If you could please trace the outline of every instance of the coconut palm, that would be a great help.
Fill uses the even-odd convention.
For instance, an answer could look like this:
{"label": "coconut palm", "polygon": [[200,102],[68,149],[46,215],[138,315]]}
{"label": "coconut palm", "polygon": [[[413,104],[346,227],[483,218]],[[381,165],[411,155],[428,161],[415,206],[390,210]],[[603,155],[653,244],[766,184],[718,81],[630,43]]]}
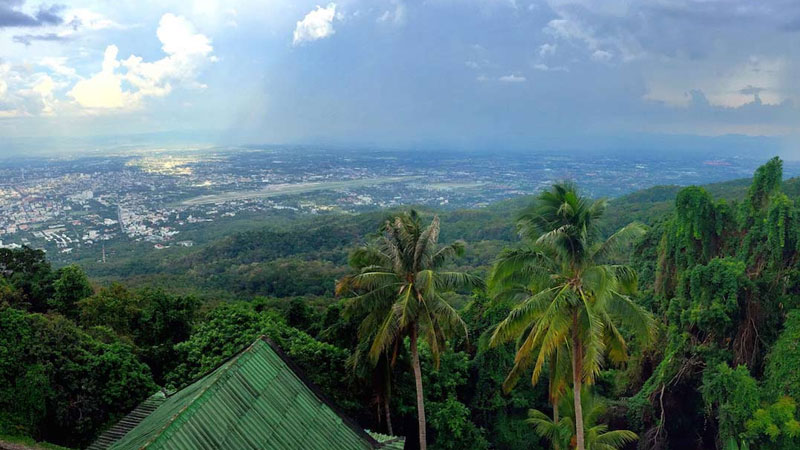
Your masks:
{"label": "coconut palm", "polygon": [[357,317],[364,317],[359,329],[359,339],[371,342],[367,355],[374,365],[383,354],[391,353],[391,361],[395,359],[398,347],[405,337],[410,337],[411,361],[416,387],[420,448],[426,449],[426,425],[421,370],[418,352],[418,339],[423,339],[429,346],[434,363],[438,368],[440,354],[444,349],[447,338],[458,333],[466,335],[466,326],[456,311],[441,295],[448,291],[482,285],[481,279],[465,273],[442,270],[451,258],[463,254],[464,244],[460,241],[443,247],[438,244],[440,223],[436,216],[428,226],[423,228],[419,215],[413,210],[385,222],[375,242],[356,251],[351,257],[351,264],[359,272],[338,282],[338,292],[351,292],[356,295],[350,300],[346,312]]}
{"label": "coconut palm", "polygon": [[607,204],[602,200],[592,202],[579,194],[575,186],[570,184],[555,184],[552,189],[539,195],[534,206],[524,213],[517,223],[523,243],[520,247],[504,251],[499,257],[490,277],[490,287],[493,292],[516,297],[520,302],[495,329],[489,341],[493,346],[515,339],[520,340],[511,377],[532,368],[532,383],[536,384],[545,365],[560,353],[570,352],[577,449],[585,450],[583,416],[581,412],[581,390],[584,383],[591,384],[601,367],[605,355],[617,364],[627,360],[627,344],[618,327],[621,323],[636,335],[649,340],[654,332],[654,322],[650,314],[630,297],[636,290],[636,273],[629,266],[610,263],[618,251],[642,233],[642,227],[632,223],[602,241],[597,223]]}
{"label": "coconut palm", "polygon": [[[545,268],[555,262],[555,254],[546,255],[547,248],[533,249],[528,246],[515,249],[507,249],[502,252],[494,267],[489,280],[490,291],[495,299],[520,303],[541,290],[548,288],[551,282],[550,274],[556,267]],[[561,345],[552,353],[547,362],[549,400],[553,410],[553,422],[558,424],[560,399],[565,395],[571,376],[569,348],[565,345]],[[502,385],[504,393],[508,393],[516,384],[523,373],[529,372],[534,362],[535,352],[522,353],[518,352],[515,359],[515,363]],[[518,335],[518,347],[523,344],[522,340],[528,333],[523,332]],[[538,374],[532,380],[532,384],[537,384]],[[558,441],[553,444],[559,450]]]}
{"label": "coconut palm", "polygon": [[[581,399],[582,403],[583,421],[586,428],[584,439],[587,450],[617,450],[626,444],[639,438],[634,432],[627,430],[617,430],[609,431],[606,425],[596,423],[606,409],[605,403],[600,397],[585,393]],[[537,434],[551,442],[554,448],[567,448],[577,441],[577,436],[574,435],[575,429],[573,425],[575,416],[573,406],[566,400],[562,406],[564,415],[560,420],[555,421],[539,410],[529,409],[527,423],[533,425]]]}

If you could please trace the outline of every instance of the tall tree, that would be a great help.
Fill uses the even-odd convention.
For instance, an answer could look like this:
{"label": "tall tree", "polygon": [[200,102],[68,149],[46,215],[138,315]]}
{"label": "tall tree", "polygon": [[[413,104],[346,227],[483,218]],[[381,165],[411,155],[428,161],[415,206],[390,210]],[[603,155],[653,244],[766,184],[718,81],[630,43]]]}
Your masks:
{"label": "tall tree", "polygon": [[74,320],[78,318],[78,302],[92,295],[93,289],[89,281],[87,276],[81,267],[76,265],[70,265],[60,269],[57,273],[58,277],[53,284],[54,292],[53,296],[49,301],[49,306],[69,318]]}
{"label": "tall tree", "polygon": [[441,295],[446,291],[482,286],[482,280],[467,273],[443,270],[444,266],[450,259],[463,253],[464,244],[460,241],[442,247],[438,243],[440,223],[436,216],[428,226],[424,226],[418,214],[412,210],[385,222],[378,237],[371,245],[360,248],[351,255],[351,263],[359,272],[340,281],[337,290],[356,294],[348,303],[346,314],[364,317],[359,328],[359,338],[370,343],[367,354],[373,365],[384,355],[391,353],[392,361],[399,345],[406,336],[410,338],[411,360],[416,390],[420,449],[427,449],[426,426],[421,369],[418,351],[418,340],[423,339],[429,346],[434,362],[438,366],[440,353],[444,350],[447,338],[457,333],[467,333],[466,326],[457,312]]}
{"label": "tall tree", "polygon": [[520,217],[518,225],[523,244],[518,248],[504,251],[499,257],[490,278],[490,286],[499,291],[514,291],[521,301],[495,329],[490,341],[493,346],[515,339],[520,340],[512,374],[533,366],[531,383],[537,382],[545,364],[561,351],[568,349],[571,361],[576,444],[578,450],[585,450],[585,437],[581,399],[582,385],[593,383],[606,354],[614,362],[621,363],[627,359],[627,344],[617,325],[622,323],[636,335],[650,339],[655,328],[654,320],[646,310],[632,300],[631,295],[636,292],[636,272],[628,266],[612,263],[615,255],[643,231],[639,225],[631,224],[621,229],[604,241],[596,224],[606,208],[606,201],[593,201],[580,195],[576,187],[569,183],[556,185],[539,195],[535,204]]}
{"label": "tall tree", "polygon": [[[545,255],[548,249],[544,247],[524,247],[516,249],[507,249],[502,252],[493,268],[489,281],[490,292],[495,300],[520,303],[541,290],[549,288],[551,283],[550,274],[555,271],[555,254]],[[561,398],[565,395],[571,375],[569,348],[566,343],[555,349],[546,362],[548,370],[548,397],[553,410],[553,423],[559,423],[559,407]],[[534,362],[534,353],[530,352],[526,354],[518,353],[514,365],[504,381],[502,386],[505,393],[511,392],[522,374],[529,371]],[[519,264],[532,258],[536,265],[528,267]],[[552,441],[556,450],[560,450],[559,440]],[[524,337],[526,333],[520,333],[519,337]],[[536,384],[538,377],[531,381]]]}

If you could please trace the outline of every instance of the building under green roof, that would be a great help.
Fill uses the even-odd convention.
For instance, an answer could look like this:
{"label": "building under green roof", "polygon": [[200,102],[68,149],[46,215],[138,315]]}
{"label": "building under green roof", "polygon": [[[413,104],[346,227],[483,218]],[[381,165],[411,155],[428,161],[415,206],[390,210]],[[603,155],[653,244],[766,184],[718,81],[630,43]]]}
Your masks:
{"label": "building under green roof", "polygon": [[263,336],[212,372],[172,395],[156,394],[100,437],[89,449],[131,450],[136,449],[295,449],[299,450],[360,449],[401,450],[405,439],[366,432],[345,416],[311,383],[304,378],[299,370],[277,346]]}

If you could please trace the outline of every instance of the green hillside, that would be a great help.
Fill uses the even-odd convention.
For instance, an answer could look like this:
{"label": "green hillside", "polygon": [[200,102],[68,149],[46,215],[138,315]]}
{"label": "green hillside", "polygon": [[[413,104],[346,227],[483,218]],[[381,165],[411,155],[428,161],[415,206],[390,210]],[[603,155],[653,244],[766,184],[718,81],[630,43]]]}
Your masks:
{"label": "green hillside", "polygon": [[[135,286],[150,285],[182,293],[192,293],[203,297],[226,298],[258,295],[282,297],[307,295],[328,296],[333,294],[334,280],[347,273],[347,255],[395,211],[375,211],[353,215],[334,214],[314,216],[298,216],[293,220],[269,218],[266,225],[259,226],[252,219],[236,227],[251,227],[245,231],[236,231],[189,249],[175,248],[159,251],[146,244],[133,244],[119,248],[105,265],[91,258],[77,261],[98,283],[121,282]],[[461,267],[484,273],[503,246],[517,240],[514,224],[515,218],[534,198],[530,196],[502,201],[477,210],[440,211],[418,208],[426,216],[439,215],[442,222],[442,242],[451,242],[460,238],[468,243],[465,257],[459,263]],[[599,226],[607,234],[634,220],[651,225],[671,212],[679,186],[657,186],[611,200]],[[731,201],[742,200],[751,180],[743,179],[704,186],[713,196]],[[800,195],[800,179],[790,179],[784,183],[788,195]],[[303,277],[293,276],[302,271]]]}
{"label": "green hillside", "polygon": [[[204,245],[160,251],[142,247],[115,248],[109,262],[54,268],[41,251],[0,249],[0,434],[82,448],[160,387],[179,389],[209,373],[263,334],[276,343],[316,386],[363,429],[405,437],[407,448],[416,448],[418,430],[427,430],[426,440],[434,449],[523,449],[568,448],[582,435],[588,448],[737,449],[791,449],[799,446],[797,337],[800,326],[800,179],[781,180],[783,163],[775,158],[757,170],[754,178],[696,187],[660,186],[604,202],[583,197],[571,185],[557,185],[537,196],[504,201],[476,211],[394,210],[351,215],[319,215],[244,227],[227,235],[213,234]],[[423,402],[426,420],[418,426]]]}

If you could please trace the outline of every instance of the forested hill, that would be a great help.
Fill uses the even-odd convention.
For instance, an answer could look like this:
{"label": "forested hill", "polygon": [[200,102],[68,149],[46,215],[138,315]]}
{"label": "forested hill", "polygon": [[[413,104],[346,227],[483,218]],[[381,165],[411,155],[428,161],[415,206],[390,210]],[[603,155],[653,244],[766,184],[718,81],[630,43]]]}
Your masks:
{"label": "forested hill", "polygon": [[[269,223],[253,230],[236,232],[192,249],[182,249],[131,251],[120,250],[104,264],[92,260],[78,261],[91,277],[101,283],[113,281],[136,286],[151,285],[182,293],[192,293],[202,297],[231,298],[261,295],[281,297],[310,295],[329,296],[333,294],[334,281],[347,272],[347,258],[350,251],[375,231],[380,223],[399,210],[385,210],[352,215],[338,214],[300,217],[290,222],[284,221]],[[465,257],[459,262],[461,267],[483,275],[503,246],[517,239],[513,223],[519,212],[531,203],[533,196],[525,196],[499,202],[478,210],[439,211],[418,207],[425,216],[439,215],[442,222],[442,242],[463,240],[468,244]],[[635,220],[650,225],[671,211],[680,186],[657,186],[610,200],[608,209],[600,224],[603,231],[609,233]],[[706,185],[706,189],[717,198],[740,201],[746,194],[750,178]],[[800,195],[800,178],[785,180],[784,189],[790,197]]]}
{"label": "forested hill", "polygon": [[[657,186],[642,190],[611,200],[606,215],[602,218],[604,231],[610,233],[633,221],[639,221],[645,224],[650,225],[674,209],[676,195],[685,186],[668,185],[666,186]],[[746,178],[705,185],[702,187],[715,198],[730,201],[740,201],[745,198],[752,179]],[[794,198],[800,195],[800,178],[796,177],[784,180],[783,187],[785,193],[790,197]]]}
{"label": "forested hill", "polygon": [[188,385],[264,334],[277,343],[328,396],[363,428],[406,437],[407,449],[416,449],[416,434],[434,450],[574,449],[577,436],[585,437],[585,448],[679,450],[800,449],[800,351],[800,181],[782,179],[782,163],[776,157],[757,170],[752,179],[698,187],[657,187],[615,199],[608,206],[583,196],[573,185],[555,185],[533,198],[518,198],[476,211],[439,212],[427,210],[320,216],[236,233],[205,245],[172,253],[154,251],[89,267],[92,281],[79,265],[53,268],[42,250],[0,248],[0,447],[5,438],[42,440],[82,448],[161,386],[170,389]]}

